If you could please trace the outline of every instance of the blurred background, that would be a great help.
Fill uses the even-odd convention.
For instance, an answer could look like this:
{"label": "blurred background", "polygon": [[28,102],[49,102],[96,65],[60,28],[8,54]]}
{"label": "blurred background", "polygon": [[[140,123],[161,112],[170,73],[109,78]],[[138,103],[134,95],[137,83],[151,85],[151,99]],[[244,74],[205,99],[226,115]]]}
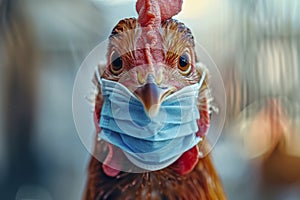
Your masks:
{"label": "blurred background", "polygon": [[[0,199],[42,199],[50,200],[81,199],[85,184],[87,167],[90,156],[77,135],[72,115],[72,89],[76,74],[82,61],[95,46],[108,37],[112,28],[122,18],[136,16],[134,0],[51,0],[0,0]],[[221,137],[212,153],[215,165],[221,177],[228,199],[237,200],[269,199],[274,200],[300,200],[300,135],[298,127],[300,127],[299,81],[300,71],[300,2],[296,0],[185,0],[182,11],[176,18],[182,21],[191,28],[197,41],[204,46],[218,66],[223,77],[227,96],[227,112],[226,123]]]}

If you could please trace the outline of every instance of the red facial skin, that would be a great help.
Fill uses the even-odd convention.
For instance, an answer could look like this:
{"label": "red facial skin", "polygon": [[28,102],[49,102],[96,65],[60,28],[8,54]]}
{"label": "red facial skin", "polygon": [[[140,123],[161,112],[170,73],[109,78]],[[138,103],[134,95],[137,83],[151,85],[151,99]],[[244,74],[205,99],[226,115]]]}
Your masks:
{"label": "red facial skin", "polygon": [[193,170],[196,165],[198,161],[199,150],[197,145],[192,148],[184,153],[183,153],[181,157],[171,165],[170,166],[171,170],[172,169],[180,175],[184,175],[187,174]]}
{"label": "red facial skin", "polygon": [[[135,52],[134,66],[144,65],[149,67],[148,71],[152,69],[153,73],[160,70],[154,68],[160,66],[159,63],[164,63],[164,56],[161,50],[164,49],[163,44],[163,39],[159,31],[162,22],[177,14],[181,11],[183,0],[138,0],[136,4],[136,9],[139,16],[137,22],[143,28],[142,33],[138,40]],[[109,144],[109,152],[103,164],[103,170],[107,176],[114,177],[118,175],[122,168],[122,160],[126,158],[122,151]],[[179,174],[183,175],[188,173],[193,170],[198,161],[199,151],[198,147],[196,146],[183,153],[181,157],[174,163],[170,167]],[[209,127],[209,118],[208,109],[201,110],[200,113],[201,117],[197,122],[199,130],[195,134],[199,137],[204,137]],[[95,107],[94,120],[97,132],[98,133],[101,131],[99,125],[101,109],[102,104],[96,104]],[[130,80],[125,83],[121,83],[130,88]],[[175,86],[179,83],[169,83],[170,85]],[[195,58],[191,55],[193,64],[195,62]],[[119,169],[113,169],[108,166],[114,166]]]}

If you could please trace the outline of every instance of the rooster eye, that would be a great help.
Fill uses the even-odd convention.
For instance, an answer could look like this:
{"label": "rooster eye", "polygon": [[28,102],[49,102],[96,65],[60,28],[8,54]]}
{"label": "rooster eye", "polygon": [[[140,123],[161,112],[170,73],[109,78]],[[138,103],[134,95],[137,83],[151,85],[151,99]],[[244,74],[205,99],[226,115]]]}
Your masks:
{"label": "rooster eye", "polygon": [[182,54],[179,58],[178,65],[179,70],[180,68],[181,73],[185,75],[189,74],[191,70],[190,57],[188,53],[186,52]]}
{"label": "rooster eye", "polygon": [[122,70],[123,66],[122,57],[115,51],[113,51],[111,55],[111,66],[110,68],[112,73],[116,75],[120,74],[120,73]]}

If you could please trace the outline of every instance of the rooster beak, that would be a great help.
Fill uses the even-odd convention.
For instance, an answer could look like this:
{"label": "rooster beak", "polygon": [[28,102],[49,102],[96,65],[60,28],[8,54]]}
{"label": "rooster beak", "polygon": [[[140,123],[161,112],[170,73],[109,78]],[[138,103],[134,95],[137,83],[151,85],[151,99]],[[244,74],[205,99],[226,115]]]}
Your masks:
{"label": "rooster beak", "polygon": [[159,111],[161,104],[165,97],[172,93],[174,88],[172,87],[159,87],[155,81],[154,76],[150,74],[147,79],[146,83],[142,86],[138,88],[134,91],[135,95],[140,99],[144,107],[144,109],[147,115],[151,118],[156,116]]}

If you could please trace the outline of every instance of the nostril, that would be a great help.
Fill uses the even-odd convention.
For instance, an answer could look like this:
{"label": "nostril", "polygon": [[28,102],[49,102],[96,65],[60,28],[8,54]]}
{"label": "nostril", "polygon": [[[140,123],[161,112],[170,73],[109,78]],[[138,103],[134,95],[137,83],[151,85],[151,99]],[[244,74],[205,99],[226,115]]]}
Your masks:
{"label": "nostril", "polygon": [[161,85],[163,80],[163,75],[162,70],[159,70],[157,74],[157,76],[156,81],[157,85]]}
{"label": "nostril", "polygon": [[139,70],[135,73],[137,73],[137,77],[139,84],[143,85],[145,83],[145,79],[141,72]]}

